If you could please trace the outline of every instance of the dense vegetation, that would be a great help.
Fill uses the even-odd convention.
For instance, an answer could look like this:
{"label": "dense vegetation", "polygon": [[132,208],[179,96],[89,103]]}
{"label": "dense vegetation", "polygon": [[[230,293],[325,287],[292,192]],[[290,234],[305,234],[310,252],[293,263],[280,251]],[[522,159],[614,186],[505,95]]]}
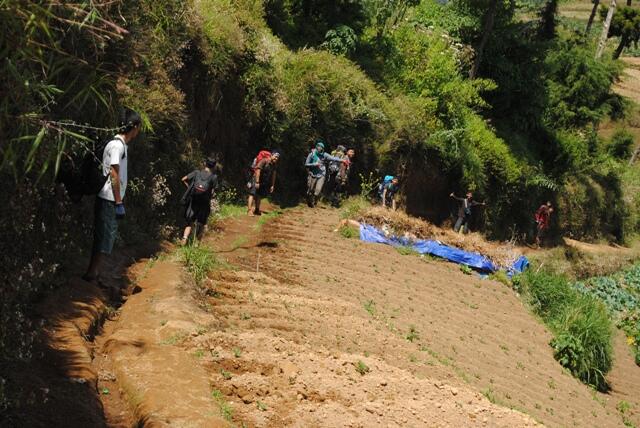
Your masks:
{"label": "dense vegetation", "polygon": [[[99,0],[72,3],[35,0],[0,0],[0,94],[0,182],[8,197],[0,209],[1,236],[0,349],[3,372],[0,382],[0,410],[16,404],[4,392],[18,388],[6,374],[10,365],[29,360],[35,326],[28,308],[71,272],[76,274],[89,246],[91,200],[72,205],[56,181],[84,151],[89,138],[106,138],[121,106],[133,107],[144,115],[145,135],[131,145],[127,219],[119,230],[122,243],[143,243],[170,236],[176,219],[181,176],[207,153],[219,157],[226,182],[241,186],[247,164],[259,147],[280,147],[284,153],[277,198],[290,199],[299,194],[305,183],[302,162],[312,140],[322,136],[332,148],[339,143],[357,148],[356,176],[366,169],[401,175],[407,210],[439,222],[449,217],[448,192],[472,189],[489,204],[477,225],[496,238],[520,236],[530,230],[532,210],[544,199],[553,199],[560,206],[554,227],[576,237],[625,240],[639,228],[638,199],[624,194],[635,189],[636,175],[625,168],[632,143],[622,134],[607,142],[595,132],[602,119],[624,116],[627,104],[610,89],[622,69],[609,52],[604,60],[594,60],[594,40],[556,22],[556,1],[430,0],[295,1],[147,0],[132,2]],[[85,129],[76,124],[88,124],[99,129]]]}
{"label": "dense vegetation", "polygon": [[612,343],[612,326],[605,305],[597,298],[577,290],[564,277],[545,272],[536,272],[529,269],[517,282],[532,309],[547,324],[554,335],[551,345],[556,359],[574,375],[585,383],[593,386],[601,391],[607,391],[608,385],[605,376],[612,366],[613,358]]}

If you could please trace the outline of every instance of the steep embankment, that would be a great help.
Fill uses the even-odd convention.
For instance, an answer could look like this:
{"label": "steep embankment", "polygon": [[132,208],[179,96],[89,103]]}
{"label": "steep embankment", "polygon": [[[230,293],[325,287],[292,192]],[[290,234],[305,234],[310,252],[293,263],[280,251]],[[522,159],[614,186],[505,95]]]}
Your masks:
{"label": "steep embankment", "polygon": [[212,233],[203,243],[215,248],[219,257],[236,267],[212,273],[205,285],[206,294],[196,294],[171,258],[134,268],[141,292],[129,298],[116,322],[108,323],[99,341],[101,352],[140,419],[173,426],[210,426],[231,423],[252,426],[523,426],[535,424],[533,418],[550,426],[621,426],[623,421],[615,406],[623,399],[638,409],[640,375],[622,338],[616,340],[616,366],[609,377],[614,390],[609,394],[597,394],[563,371],[549,348],[550,333],[531,315],[511,289],[499,283],[462,274],[456,265],[399,254],[394,248],[343,238],[332,232],[338,221],[338,211],[321,208],[314,210],[296,208],[268,222],[247,216],[227,221],[218,232]]}

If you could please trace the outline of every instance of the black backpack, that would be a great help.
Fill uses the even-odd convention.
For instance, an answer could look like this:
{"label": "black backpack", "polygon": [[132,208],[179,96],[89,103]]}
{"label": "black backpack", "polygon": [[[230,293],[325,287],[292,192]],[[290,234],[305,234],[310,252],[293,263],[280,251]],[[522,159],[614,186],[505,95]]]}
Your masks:
{"label": "black backpack", "polygon": [[[94,195],[98,194],[105,184],[108,178],[104,175],[103,166],[103,162],[104,152],[108,143],[114,140],[118,140],[125,146],[125,142],[120,136],[106,140],[101,140],[89,144],[88,151],[83,158],[80,170],[80,188],[83,195]],[[125,159],[126,153],[125,149],[121,159]]]}
{"label": "black backpack", "polygon": [[193,187],[193,191],[194,195],[203,195],[211,193],[212,178],[214,174],[206,174],[206,172],[199,170],[194,178]]}
{"label": "black backpack", "polygon": [[[98,139],[96,135],[89,135],[91,141],[86,144],[86,151],[84,155],[67,154],[63,159],[56,177],[56,181],[63,184],[71,200],[78,203],[84,195],[96,195],[102,188],[105,184],[108,178],[103,174],[103,159],[104,151],[107,145],[113,138],[104,140]],[[115,137],[120,141],[125,142],[119,137]]]}

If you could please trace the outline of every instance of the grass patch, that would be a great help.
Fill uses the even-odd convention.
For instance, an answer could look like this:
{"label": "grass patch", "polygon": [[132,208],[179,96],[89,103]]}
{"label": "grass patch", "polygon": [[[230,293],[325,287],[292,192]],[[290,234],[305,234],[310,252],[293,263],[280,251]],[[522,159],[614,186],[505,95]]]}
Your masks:
{"label": "grass patch", "polygon": [[498,400],[498,399],[495,392],[492,388],[493,387],[488,387],[482,391],[482,395],[486,397],[491,403],[496,404]]}
{"label": "grass patch", "polygon": [[554,333],[554,338],[550,343],[554,350],[554,357],[577,378],[600,391],[605,391],[609,388],[605,377],[612,365],[612,325],[605,306],[594,297],[581,293],[574,288],[565,277],[554,275],[544,271],[537,273],[531,269],[522,276],[524,296],[532,309]]}
{"label": "grass patch", "polygon": [[466,275],[470,275],[473,273],[473,269],[466,265],[460,265],[460,271]]}
{"label": "grass patch", "polygon": [[187,333],[177,333],[160,342],[160,345],[169,346],[173,346],[183,342],[186,338],[188,336]]}
{"label": "grass patch", "polygon": [[375,316],[376,311],[375,307],[375,303],[372,299],[368,301],[363,304],[364,308],[371,316]]}
{"label": "grass patch", "polygon": [[343,207],[340,214],[340,219],[356,219],[363,211],[372,206],[364,197],[360,196],[355,196],[350,198],[344,202]]}
{"label": "grass patch", "polygon": [[221,416],[227,421],[231,421],[233,417],[233,410],[230,404],[226,402],[223,395],[221,391],[217,390],[212,390],[212,397],[219,407]]}
{"label": "grass patch", "polygon": [[359,230],[351,226],[347,225],[342,225],[338,230],[338,232],[343,238],[350,239],[354,238],[359,237]]}
{"label": "grass patch", "polygon": [[402,255],[419,255],[419,253],[409,246],[397,246],[395,248],[398,253]]}
{"label": "grass patch", "polygon": [[370,368],[363,362],[360,360],[358,360],[357,363],[354,364],[354,366],[357,372],[362,375],[366,375],[365,374],[370,372]]}
{"label": "grass patch", "polygon": [[419,340],[419,334],[415,326],[413,325],[411,325],[409,329],[409,331],[405,338],[410,342],[412,342],[412,343],[417,340]]}
{"label": "grass patch", "polygon": [[505,285],[510,287],[511,286],[511,282],[507,275],[505,271],[501,270],[500,270],[488,276],[491,279],[497,281]]}
{"label": "grass patch", "polygon": [[226,219],[238,217],[246,214],[246,206],[238,204],[230,203],[224,203],[220,205],[218,211],[211,215],[209,222],[209,224],[214,224],[221,221]]}
{"label": "grass patch", "polygon": [[187,245],[180,248],[178,252],[180,259],[193,278],[197,285],[201,285],[204,280],[210,272],[220,264],[217,260],[213,251],[209,248],[205,246],[195,245]]}

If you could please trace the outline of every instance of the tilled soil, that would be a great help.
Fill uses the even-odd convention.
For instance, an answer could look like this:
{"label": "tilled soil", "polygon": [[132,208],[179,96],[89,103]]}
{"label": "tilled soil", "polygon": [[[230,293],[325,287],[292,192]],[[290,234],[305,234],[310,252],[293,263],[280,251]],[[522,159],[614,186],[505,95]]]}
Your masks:
{"label": "tilled soil", "polygon": [[[273,427],[465,426],[508,427],[534,426],[540,423],[551,426],[623,426],[624,419],[615,406],[625,400],[633,409],[625,414],[628,422],[637,424],[640,373],[622,336],[615,342],[616,364],[609,376],[613,390],[608,394],[595,393],[565,372],[553,358],[548,330],[528,312],[512,289],[497,282],[463,274],[455,264],[398,253],[394,248],[344,238],[332,231],[338,223],[338,211],[320,208],[314,210],[295,208],[267,221],[245,216],[228,221],[201,244],[213,247],[230,268],[214,271],[200,290],[193,285],[173,255],[138,264],[129,272],[140,292],[130,296],[113,321],[108,321],[96,342],[96,357],[100,359],[106,379],[99,384],[122,393],[141,425],[181,427],[248,426]],[[108,415],[111,403],[103,401]]]}
{"label": "tilled soil", "polygon": [[[219,320],[218,328],[186,346],[211,350],[201,361],[209,372],[212,388],[217,388],[234,409],[234,420],[258,426],[360,426],[383,425],[420,426],[525,426],[535,420],[551,426],[622,426],[623,420],[615,406],[623,399],[637,409],[639,372],[623,339],[616,341],[617,368],[609,375],[614,390],[608,394],[595,393],[564,371],[554,359],[549,344],[552,335],[526,309],[517,295],[504,284],[463,274],[456,265],[410,255],[404,256],[392,248],[343,238],[332,231],[338,222],[337,210],[294,209],[265,225],[259,234],[248,225],[254,219],[243,219],[228,225],[223,234],[209,240],[224,258],[242,270],[218,272],[213,278],[213,288],[218,295],[207,300]],[[507,409],[520,410],[531,417]]]}

